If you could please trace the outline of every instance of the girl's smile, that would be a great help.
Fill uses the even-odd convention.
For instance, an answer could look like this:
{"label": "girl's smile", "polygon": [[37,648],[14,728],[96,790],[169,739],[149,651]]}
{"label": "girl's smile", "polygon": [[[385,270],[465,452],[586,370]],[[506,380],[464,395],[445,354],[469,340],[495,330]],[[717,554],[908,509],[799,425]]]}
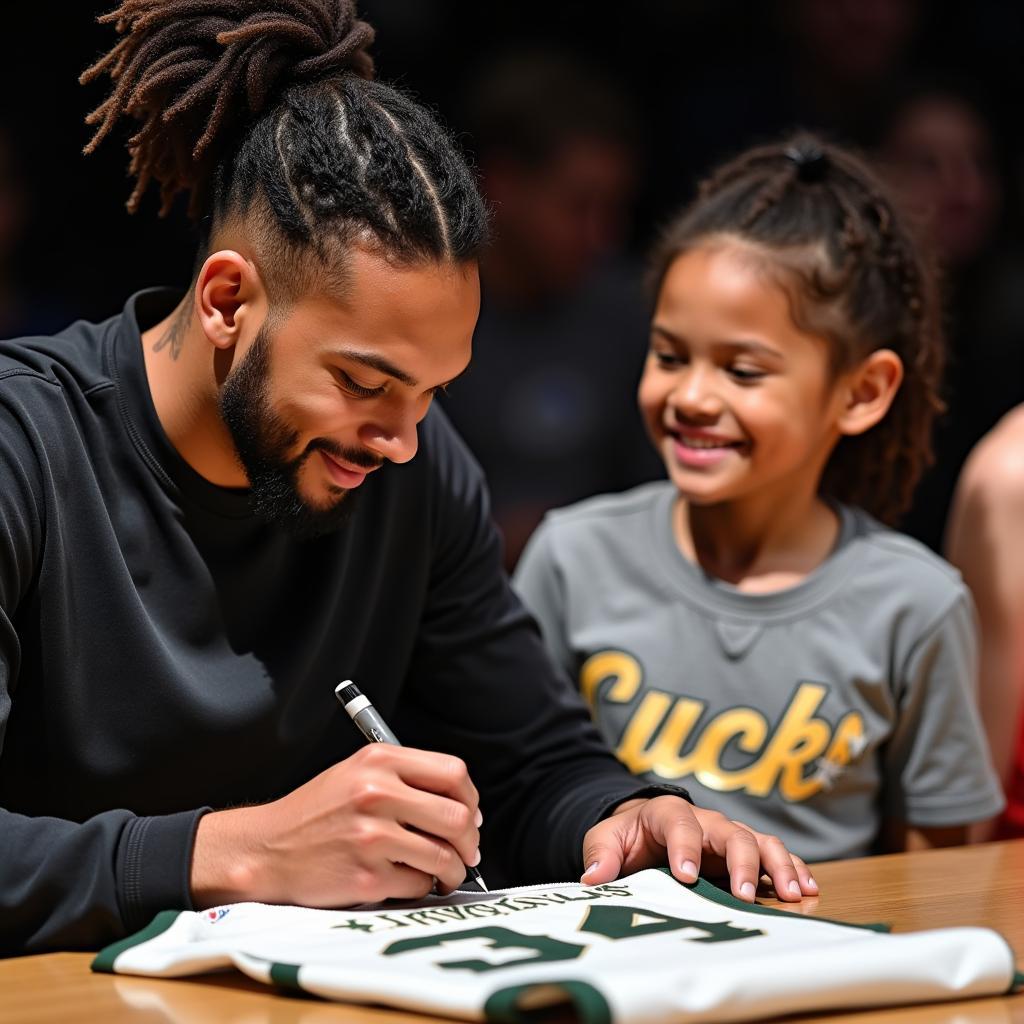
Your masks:
{"label": "girl's smile", "polygon": [[678,426],[668,426],[665,431],[674,441],[674,453],[679,462],[686,466],[697,469],[715,465],[733,453],[738,453],[746,446],[743,441],[730,439],[729,437],[704,430]]}

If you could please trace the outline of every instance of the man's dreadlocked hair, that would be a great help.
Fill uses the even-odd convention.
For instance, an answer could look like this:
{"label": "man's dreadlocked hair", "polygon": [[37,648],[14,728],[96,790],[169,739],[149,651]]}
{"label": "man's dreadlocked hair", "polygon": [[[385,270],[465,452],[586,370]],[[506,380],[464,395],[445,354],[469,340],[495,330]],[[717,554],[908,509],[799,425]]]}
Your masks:
{"label": "man's dreadlocked hair", "polygon": [[356,241],[403,265],[427,260],[460,262],[476,258],[487,237],[486,213],[473,176],[451,140],[426,110],[391,87],[372,81],[373,63],[366,50],[375,36],[372,27],[356,18],[353,0],[128,0],[98,20],[116,25],[120,42],[80,76],[83,84],[108,74],[114,88],[86,122],[98,126],[84,152],[92,152],[123,116],[143,122],[128,144],[135,186],[126,205],[134,213],[150,183],[158,183],[163,216],[179,193],[189,194],[188,215],[201,223],[201,260],[214,232],[225,223],[243,221],[255,245],[268,290],[287,300],[326,280],[343,284],[346,249]]}
{"label": "man's dreadlocked hair", "polygon": [[652,265],[654,286],[658,289],[674,258],[717,237],[736,238],[762,256],[765,269],[787,290],[796,325],[829,341],[832,374],[848,370],[873,351],[884,347],[895,351],[904,365],[904,379],[886,417],[863,435],[842,437],[832,454],[823,477],[821,493],[861,507],[891,525],[905,512],[923,469],[933,460],[931,438],[934,417],[944,409],[939,393],[944,354],[936,268],[903,213],[865,162],[850,152],[806,133],[780,144],[753,148],[720,168],[701,184],[697,199],[668,227]]}

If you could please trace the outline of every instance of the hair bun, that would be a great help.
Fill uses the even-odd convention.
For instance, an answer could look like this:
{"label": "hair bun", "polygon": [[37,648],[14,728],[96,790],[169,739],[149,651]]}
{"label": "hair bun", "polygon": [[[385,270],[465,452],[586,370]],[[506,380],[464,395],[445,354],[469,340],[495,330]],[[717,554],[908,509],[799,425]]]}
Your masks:
{"label": "hair bun", "polygon": [[805,183],[816,183],[823,180],[830,166],[829,158],[823,149],[815,142],[811,140],[799,140],[784,149],[784,156],[795,165],[797,179]]}
{"label": "hair bun", "polygon": [[[352,0],[301,0],[297,3],[268,6],[241,19],[236,27],[218,33],[215,40],[224,47],[239,47],[239,59],[250,58],[251,67],[246,77],[251,107],[254,93],[266,93],[278,79],[289,81],[311,81],[349,72],[368,79],[374,76],[374,63],[367,50],[374,40],[376,33],[370,24],[357,18]],[[306,8],[302,15],[295,13],[295,7]],[[262,90],[256,75],[264,78]],[[296,60],[297,52],[309,55]]]}
{"label": "hair bun", "polygon": [[124,0],[118,8],[97,20],[115,25],[120,41],[79,77],[83,84],[108,74],[113,88],[105,100],[86,117],[87,124],[98,125],[84,152],[91,153],[122,117],[142,121],[142,127],[129,139],[130,173],[138,178],[127,207],[134,212],[150,180],[161,184],[161,213],[167,212],[176,191],[193,190],[191,212],[198,210],[197,183],[204,179],[225,124],[238,122],[234,108],[245,102],[251,115],[259,115],[275,92],[291,83],[314,82],[348,73],[372,79],[375,66],[366,50],[375,37],[371,25],[356,18],[354,0]]}

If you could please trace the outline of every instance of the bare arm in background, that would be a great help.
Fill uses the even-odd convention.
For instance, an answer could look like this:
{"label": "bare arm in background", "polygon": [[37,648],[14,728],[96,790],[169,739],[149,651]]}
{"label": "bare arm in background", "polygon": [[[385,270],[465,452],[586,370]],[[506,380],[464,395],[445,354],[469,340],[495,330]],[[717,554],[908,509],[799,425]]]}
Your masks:
{"label": "bare arm in background", "polygon": [[[975,599],[980,627],[980,708],[997,772],[1005,788],[1012,772],[1024,709],[1024,407],[1019,407],[1005,417],[975,448],[961,473],[946,534],[946,556],[961,572]],[[992,821],[972,829],[974,839],[988,839],[994,830]]]}

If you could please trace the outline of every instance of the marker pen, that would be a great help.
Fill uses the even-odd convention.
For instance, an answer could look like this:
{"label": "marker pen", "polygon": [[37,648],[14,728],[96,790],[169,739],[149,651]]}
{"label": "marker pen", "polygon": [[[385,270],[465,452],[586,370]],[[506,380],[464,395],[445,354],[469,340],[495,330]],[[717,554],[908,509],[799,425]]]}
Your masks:
{"label": "marker pen", "polygon": [[[350,680],[344,680],[335,687],[335,695],[347,713],[362,733],[368,742],[385,743],[397,746],[402,745],[366,696],[362,694],[357,685]],[[467,871],[483,892],[489,892],[481,874],[477,868],[467,866]]]}

